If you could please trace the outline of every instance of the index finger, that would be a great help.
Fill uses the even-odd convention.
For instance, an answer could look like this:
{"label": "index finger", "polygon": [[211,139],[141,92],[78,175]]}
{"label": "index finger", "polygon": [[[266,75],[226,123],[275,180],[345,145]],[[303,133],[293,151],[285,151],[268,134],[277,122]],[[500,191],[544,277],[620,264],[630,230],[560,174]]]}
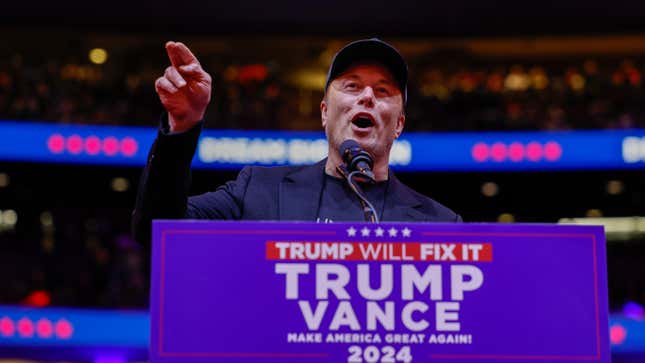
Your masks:
{"label": "index finger", "polygon": [[169,58],[173,66],[177,67],[188,64],[195,63],[199,64],[199,62],[193,53],[189,49],[187,46],[180,42],[167,42],[165,47]]}

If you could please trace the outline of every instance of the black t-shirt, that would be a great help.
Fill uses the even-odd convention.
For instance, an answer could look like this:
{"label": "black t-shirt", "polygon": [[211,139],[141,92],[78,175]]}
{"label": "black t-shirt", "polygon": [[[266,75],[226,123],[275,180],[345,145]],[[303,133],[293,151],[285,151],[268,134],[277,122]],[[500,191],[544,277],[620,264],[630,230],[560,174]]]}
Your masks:
{"label": "black t-shirt", "polygon": [[[324,184],[321,199],[320,207],[317,221],[326,223],[330,222],[351,221],[365,221],[365,215],[360,200],[349,187],[344,179],[338,178],[325,174]],[[387,189],[387,180],[373,184],[359,184],[364,192],[367,198],[373,205],[380,219],[383,213],[385,196]]]}

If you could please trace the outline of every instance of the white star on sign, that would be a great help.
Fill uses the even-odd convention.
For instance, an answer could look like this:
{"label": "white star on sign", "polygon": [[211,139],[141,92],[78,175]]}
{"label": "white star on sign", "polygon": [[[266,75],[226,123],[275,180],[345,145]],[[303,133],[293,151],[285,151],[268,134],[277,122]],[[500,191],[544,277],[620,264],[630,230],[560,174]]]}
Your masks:
{"label": "white star on sign", "polygon": [[388,233],[391,238],[392,237],[396,237],[398,232],[394,227],[393,227],[388,230]]}
{"label": "white star on sign", "polygon": [[351,227],[346,230],[349,237],[354,237],[356,234],[356,230],[353,226]]}
{"label": "white star on sign", "polygon": [[378,227],[375,231],[375,235],[378,237],[382,237],[384,234],[384,230],[380,227]]}
{"label": "white star on sign", "polygon": [[370,235],[370,231],[367,227],[363,227],[361,230],[361,235],[364,237],[366,237]]}
{"label": "white star on sign", "polygon": [[410,237],[411,234],[411,230],[406,227],[402,230],[402,233],[403,237]]}

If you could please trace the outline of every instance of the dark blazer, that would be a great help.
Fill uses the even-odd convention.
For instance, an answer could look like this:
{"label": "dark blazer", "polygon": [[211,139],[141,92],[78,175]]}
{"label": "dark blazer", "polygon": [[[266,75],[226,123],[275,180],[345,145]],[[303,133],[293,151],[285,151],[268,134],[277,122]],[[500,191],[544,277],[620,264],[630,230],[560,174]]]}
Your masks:
{"label": "dark blazer", "polygon": [[[133,216],[133,231],[138,241],[145,242],[149,240],[151,219],[177,219],[181,218],[202,219],[261,220],[288,220],[315,221],[319,210],[323,185],[326,159],[313,165],[303,166],[264,167],[248,166],[242,169],[236,180],[230,181],[211,192],[187,198],[187,193],[190,180],[190,165],[199,133],[192,130],[185,134],[168,136],[160,133],[151,150],[140,184]],[[455,222],[461,222],[460,216],[437,202],[412,190],[399,181],[390,170],[382,221]]]}

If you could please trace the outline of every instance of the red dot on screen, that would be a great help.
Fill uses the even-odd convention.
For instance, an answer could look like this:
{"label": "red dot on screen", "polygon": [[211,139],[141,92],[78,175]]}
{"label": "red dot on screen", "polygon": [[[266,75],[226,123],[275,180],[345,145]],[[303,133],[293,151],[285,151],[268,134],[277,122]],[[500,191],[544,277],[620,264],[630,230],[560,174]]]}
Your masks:
{"label": "red dot on screen", "polygon": [[53,329],[54,331],[53,325],[51,321],[43,318],[39,320],[36,324],[36,331],[38,335],[42,338],[48,338],[52,336],[53,334]]}
{"label": "red dot on screen", "polygon": [[541,144],[537,142],[530,142],[527,146],[526,150],[527,158],[531,161],[538,161],[542,158],[543,154],[543,149]]}
{"label": "red dot on screen", "polygon": [[627,336],[627,332],[625,328],[618,324],[616,324],[611,326],[610,331],[610,338],[611,344],[622,344],[625,340]]}
{"label": "red dot on screen", "polygon": [[101,139],[95,136],[90,136],[85,139],[85,149],[87,153],[91,155],[95,155],[99,153],[101,149]]}
{"label": "red dot on screen", "polygon": [[523,160],[525,155],[525,149],[523,144],[518,142],[513,142],[509,147],[508,152],[510,160],[514,162],[518,162]]}
{"label": "red dot on screen", "polygon": [[49,150],[53,153],[61,153],[64,151],[65,145],[65,140],[63,136],[59,134],[53,134],[48,138],[47,142],[47,146]]}
{"label": "red dot on screen", "polygon": [[55,325],[55,332],[57,337],[61,339],[68,339],[72,336],[73,332],[73,327],[70,322],[64,319],[60,319],[62,320],[57,321]]}
{"label": "red dot on screen", "polygon": [[500,142],[499,142],[492,144],[491,151],[491,156],[494,161],[500,162],[507,158],[507,148],[505,144]]}
{"label": "red dot on screen", "polygon": [[0,321],[0,334],[5,337],[13,336],[15,332],[15,326],[13,320],[7,317],[3,317]]}
{"label": "red dot on screen", "polygon": [[131,156],[135,155],[138,149],[138,144],[136,140],[130,137],[127,137],[121,140],[121,152],[126,156]]}
{"label": "red dot on screen", "polygon": [[562,149],[559,143],[552,141],[545,143],[545,145],[544,150],[545,158],[550,161],[554,161],[559,160],[562,155]]}
{"label": "red dot on screen", "polygon": [[473,146],[471,153],[474,160],[478,162],[482,162],[486,161],[489,157],[489,148],[487,144],[483,143],[478,143]]}
{"label": "red dot on screen", "polygon": [[26,318],[21,318],[17,323],[17,330],[20,336],[25,337],[32,337],[34,334],[34,325],[32,321],[30,319]]}
{"label": "red dot on screen", "polygon": [[82,152],[83,148],[83,139],[78,135],[71,135],[73,136],[68,137],[66,143],[66,147],[68,151],[72,154],[78,154]]}
{"label": "red dot on screen", "polygon": [[111,156],[115,155],[118,153],[119,149],[119,141],[114,137],[106,137],[103,141],[103,151],[106,155]]}

